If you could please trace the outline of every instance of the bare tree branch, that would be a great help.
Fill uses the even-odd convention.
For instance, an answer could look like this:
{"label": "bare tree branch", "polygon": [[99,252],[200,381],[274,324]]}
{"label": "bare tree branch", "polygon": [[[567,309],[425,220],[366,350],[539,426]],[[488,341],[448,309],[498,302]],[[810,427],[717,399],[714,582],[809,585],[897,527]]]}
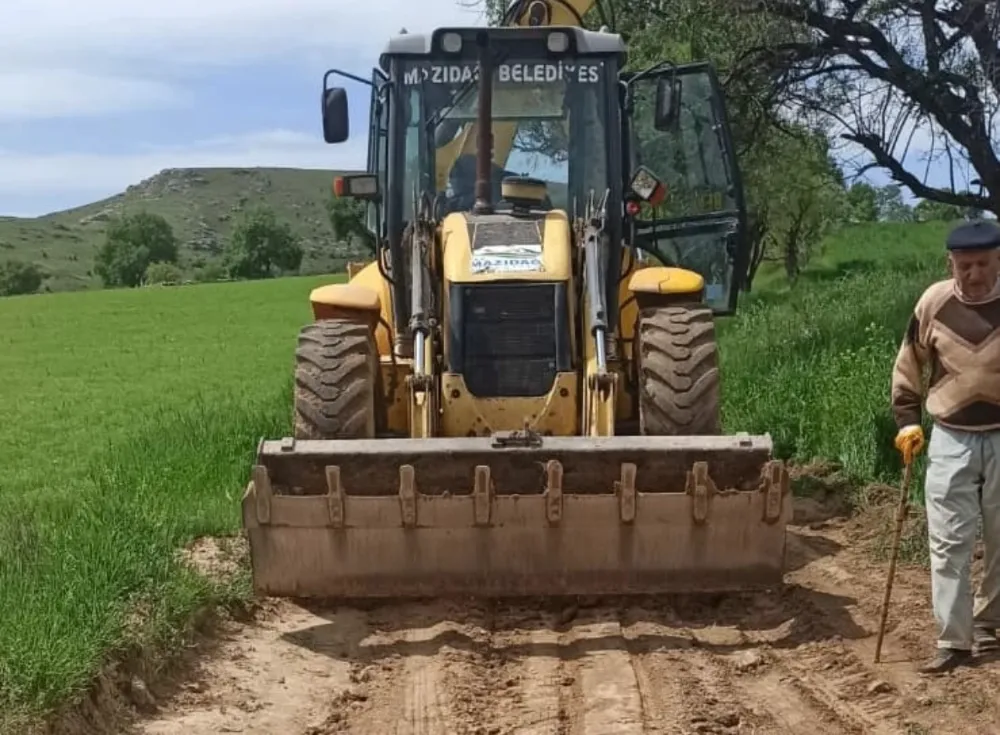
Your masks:
{"label": "bare tree branch", "polygon": [[895,181],[908,187],[914,194],[923,198],[964,207],[987,208],[991,201],[985,197],[969,194],[962,194],[947,190],[928,186],[908,170],[898,161],[886,151],[876,136],[855,134],[844,134],[843,138],[859,144],[871,153],[876,163],[889,171]]}
{"label": "bare tree branch", "polygon": [[[839,127],[839,137],[863,148],[875,163],[918,196],[961,206],[972,206],[1000,213],[1000,160],[992,142],[997,132],[996,116],[1000,103],[1000,45],[996,39],[1000,13],[994,0],[842,0],[838,3],[821,0],[761,0],[746,10],[766,14],[796,24],[806,32],[804,39],[753,50],[742,63],[772,69],[782,99],[794,104],[800,115],[826,127]],[[988,194],[980,197],[928,185],[929,164],[922,180],[907,168],[915,149],[927,147],[928,162],[943,148],[954,178],[955,154],[959,152],[977,173]],[[917,128],[930,134],[923,146],[916,146]]]}

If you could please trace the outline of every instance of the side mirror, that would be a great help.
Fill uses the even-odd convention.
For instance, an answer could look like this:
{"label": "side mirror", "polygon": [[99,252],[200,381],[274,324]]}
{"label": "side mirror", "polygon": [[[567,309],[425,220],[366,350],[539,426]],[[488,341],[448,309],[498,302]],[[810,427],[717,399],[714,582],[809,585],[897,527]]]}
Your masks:
{"label": "side mirror", "polygon": [[322,108],[324,138],[326,143],[340,143],[346,141],[349,136],[349,122],[347,93],[344,88],[323,89]]}
{"label": "side mirror", "polygon": [[655,105],[654,128],[659,131],[667,131],[673,128],[678,118],[680,95],[681,90],[680,83],[674,75],[660,77],[657,82]]}
{"label": "side mirror", "polygon": [[651,170],[644,166],[639,166],[633,175],[630,184],[631,191],[643,201],[654,207],[662,203],[667,196],[667,189],[665,185]]}
{"label": "side mirror", "polygon": [[376,201],[380,195],[377,174],[361,174],[340,176],[335,178],[333,187],[335,196],[339,198],[351,198],[369,201]]}

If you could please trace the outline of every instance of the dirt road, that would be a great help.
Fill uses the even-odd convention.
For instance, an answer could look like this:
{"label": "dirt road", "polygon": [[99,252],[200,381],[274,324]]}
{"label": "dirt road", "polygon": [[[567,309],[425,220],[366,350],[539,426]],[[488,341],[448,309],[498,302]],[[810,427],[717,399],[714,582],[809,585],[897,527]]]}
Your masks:
{"label": "dirt road", "polygon": [[311,611],[289,603],[275,603],[252,625],[231,625],[219,650],[200,664],[179,695],[158,703],[158,713],[135,728],[144,735],[204,735],[219,733],[326,735],[333,733],[531,735],[621,735],[707,733],[745,733],[831,735],[843,733],[999,733],[1000,663],[986,659],[976,667],[934,679],[916,675],[916,666],[929,653],[934,631],[927,605],[926,572],[901,570],[881,666],[871,664],[884,569],[854,547],[856,527],[851,521],[814,521],[790,529],[788,586],[781,592],[689,599],[592,600],[575,603],[414,603]]}

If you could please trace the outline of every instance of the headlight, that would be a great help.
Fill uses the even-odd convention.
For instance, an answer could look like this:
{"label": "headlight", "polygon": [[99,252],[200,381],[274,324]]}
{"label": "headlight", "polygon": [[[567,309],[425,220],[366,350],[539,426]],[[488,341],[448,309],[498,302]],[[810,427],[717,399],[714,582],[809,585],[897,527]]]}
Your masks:
{"label": "headlight", "polygon": [[547,38],[547,46],[549,51],[553,53],[564,53],[569,47],[569,37],[565,32],[557,31],[549,34]]}
{"label": "headlight", "polygon": [[441,44],[443,50],[448,53],[457,53],[461,51],[463,44],[462,36],[458,33],[452,32],[443,34]]}

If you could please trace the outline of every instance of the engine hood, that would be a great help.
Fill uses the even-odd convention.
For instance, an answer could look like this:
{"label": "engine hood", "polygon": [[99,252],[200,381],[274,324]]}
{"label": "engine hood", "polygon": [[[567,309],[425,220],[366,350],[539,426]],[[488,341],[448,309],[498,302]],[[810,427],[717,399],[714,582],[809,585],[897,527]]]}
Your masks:
{"label": "engine hood", "polygon": [[442,222],[442,246],[445,277],[448,281],[463,282],[510,280],[567,280],[571,272],[569,223],[564,212],[556,211],[518,215],[502,212],[482,215],[468,212],[452,213]]}

